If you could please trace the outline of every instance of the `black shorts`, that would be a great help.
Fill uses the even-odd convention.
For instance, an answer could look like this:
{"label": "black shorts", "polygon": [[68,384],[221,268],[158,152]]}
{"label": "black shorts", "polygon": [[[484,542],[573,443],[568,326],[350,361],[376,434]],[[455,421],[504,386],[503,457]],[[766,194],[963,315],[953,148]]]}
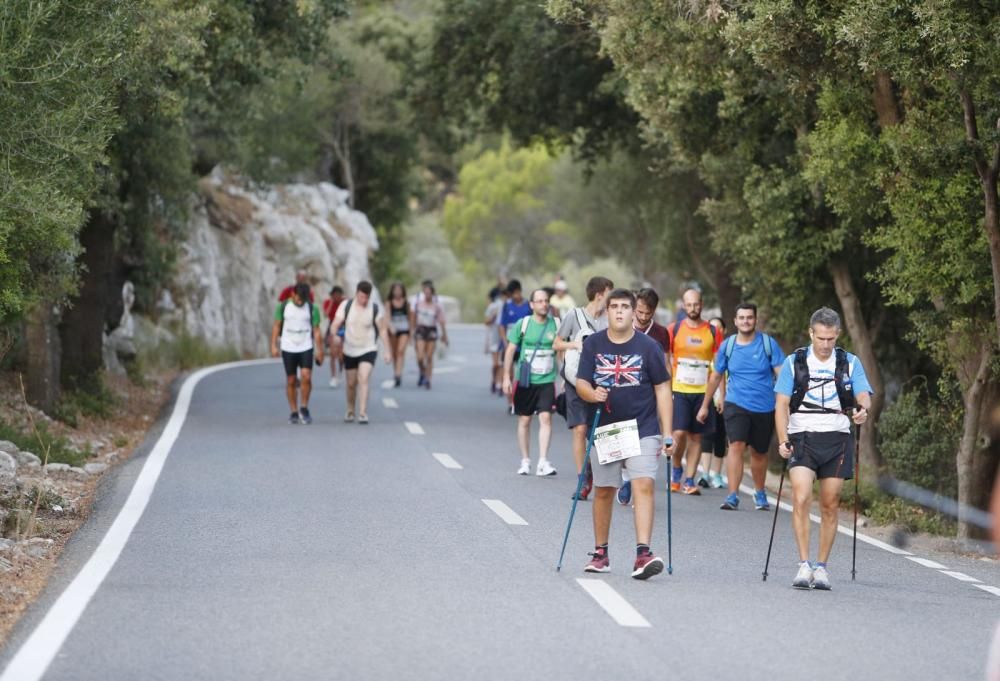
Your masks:
{"label": "black shorts", "polygon": [[694,434],[709,433],[714,427],[714,409],[709,409],[709,416],[705,424],[698,422],[696,416],[705,397],[704,393],[684,393],[673,391],[673,413],[672,426],[674,431],[682,431]]}
{"label": "black shorts", "polygon": [[710,433],[703,433],[702,438],[702,453],[710,453],[719,458],[725,458],[727,451],[727,433],[724,418],[713,408],[710,413],[714,412],[714,416],[709,416],[715,420],[714,432]]}
{"label": "black shorts", "polygon": [[568,428],[572,429],[577,426],[582,425],[591,425],[593,420],[595,411],[598,406],[594,403],[588,403],[580,397],[573,386],[567,383],[565,387],[566,411],[565,415]]}
{"label": "black shorts", "polygon": [[438,340],[438,330],[436,326],[416,326],[415,338],[422,341],[431,342]]}
{"label": "black shorts", "polygon": [[530,416],[540,412],[550,412],[555,402],[555,383],[540,384],[525,386],[518,385],[515,390],[513,402],[515,414],[522,416]]}
{"label": "black shorts", "polygon": [[282,351],[281,353],[286,375],[289,377],[297,375],[297,369],[311,370],[313,365],[314,357],[314,349],[297,353]]}
{"label": "black shorts", "polygon": [[726,402],[723,414],[727,434],[730,442],[745,442],[755,451],[760,454],[766,454],[770,447],[771,438],[774,430],[774,412],[752,412],[737,405]]}
{"label": "black shorts", "polygon": [[361,363],[367,363],[371,365],[375,364],[377,360],[377,351],[372,351],[355,357],[344,355],[344,366],[345,370],[356,370]]}
{"label": "black shorts", "polygon": [[815,471],[818,479],[831,478],[851,479],[853,475],[853,462],[854,440],[852,433],[834,432],[803,432],[789,435],[794,450],[789,460],[789,467],[804,466]]}

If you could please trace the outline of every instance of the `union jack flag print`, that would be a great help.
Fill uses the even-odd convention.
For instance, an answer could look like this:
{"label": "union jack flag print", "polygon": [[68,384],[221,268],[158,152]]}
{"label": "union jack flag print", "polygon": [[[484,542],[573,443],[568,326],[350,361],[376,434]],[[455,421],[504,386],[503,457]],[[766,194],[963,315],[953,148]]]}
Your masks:
{"label": "union jack flag print", "polygon": [[598,386],[607,388],[640,385],[643,368],[641,354],[626,355],[604,354],[597,353],[595,357],[595,380]]}

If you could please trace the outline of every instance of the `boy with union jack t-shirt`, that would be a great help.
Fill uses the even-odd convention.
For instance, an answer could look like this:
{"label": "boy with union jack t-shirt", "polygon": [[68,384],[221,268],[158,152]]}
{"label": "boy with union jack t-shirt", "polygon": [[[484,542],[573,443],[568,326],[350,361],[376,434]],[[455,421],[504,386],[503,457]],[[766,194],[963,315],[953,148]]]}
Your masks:
{"label": "boy with union jack t-shirt", "polygon": [[669,373],[662,348],[656,341],[634,330],[633,322],[636,300],[632,291],[616,288],[607,298],[608,329],[591,335],[584,342],[577,375],[576,391],[583,400],[598,404],[600,426],[634,420],[638,428],[640,454],[601,465],[595,446],[591,448],[591,461],[596,492],[593,504],[595,551],[584,571],[601,573],[609,571],[608,542],[613,503],[623,467],[628,471],[632,483],[637,547],[632,576],[637,579],[646,579],[663,571],[664,561],[652,553],[649,544],[652,534],[654,511],[654,486],[660,455],[672,447],[672,397]]}

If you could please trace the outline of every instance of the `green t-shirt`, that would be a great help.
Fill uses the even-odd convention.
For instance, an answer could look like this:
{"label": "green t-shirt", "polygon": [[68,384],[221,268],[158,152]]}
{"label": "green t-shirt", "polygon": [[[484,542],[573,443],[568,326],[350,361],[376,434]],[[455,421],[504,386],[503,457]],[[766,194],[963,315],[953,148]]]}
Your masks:
{"label": "green t-shirt", "polygon": [[555,383],[557,372],[553,343],[557,334],[557,328],[554,320],[550,317],[543,323],[538,323],[532,315],[528,320],[523,339],[521,331],[523,324],[521,320],[511,325],[508,330],[508,342],[520,346],[520,358],[518,371],[521,363],[531,360],[532,365],[531,378],[531,385]]}

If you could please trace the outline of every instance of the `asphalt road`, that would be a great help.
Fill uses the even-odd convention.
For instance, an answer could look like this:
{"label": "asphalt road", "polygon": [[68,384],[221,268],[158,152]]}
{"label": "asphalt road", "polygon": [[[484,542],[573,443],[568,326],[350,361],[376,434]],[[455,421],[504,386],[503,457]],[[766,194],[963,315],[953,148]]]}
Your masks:
{"label": "asphalt road", "polygon": [[[8,679],[84,680],[406,679],[537,679],[946,680],[983,679],[991,632],[1000,616],[1000,570],[998,563],[938,555],[901,555],[858,541],[858,581],[850,582],[850,538],[840,535],[830,564],[833,592],[804,592],[789,587],[797,565],[789,514],[780,512],[769,581],[760,580],[772,515],[745,509],[732,514],[718,510],[724,491],[673,499],[673,573],[642,582],[629,578],[635,548],[630,509],[616,505],[611,541],[611,574],[587,576],[581,570],[592,547],[590,503],[580,504],[561,574],[554,571],[575,487],[568,433],[556,416],[552,458],[560,474],[549,478],[515,476],[520,457],[503,401],[490,395],[480,328],[453,328],[454,345],[429,391],[418,390],[412,365],[400,390],[377,387],[391,374],[383,364],[377,370],[368,426],[342,423],[344,392],[321,381],[312,401],[313,425],[287,426],[280,365],[265,363],[217,371],[203,378],[192,393],[190,409],[142,514],[105,578],[94,581],[76,622],[59,597],[77,578],[123,507],[164,425],[160,423],[145,449],[106,481],[91,520],[67,548],[49,589],[16,629],[0,659]],[[660,474],[653,550],[666,557],[666,499]],[[483,500],[498,500],[515,514],[505,519]],[[68,633],[63,644],[44,627],[61,624]]]}

